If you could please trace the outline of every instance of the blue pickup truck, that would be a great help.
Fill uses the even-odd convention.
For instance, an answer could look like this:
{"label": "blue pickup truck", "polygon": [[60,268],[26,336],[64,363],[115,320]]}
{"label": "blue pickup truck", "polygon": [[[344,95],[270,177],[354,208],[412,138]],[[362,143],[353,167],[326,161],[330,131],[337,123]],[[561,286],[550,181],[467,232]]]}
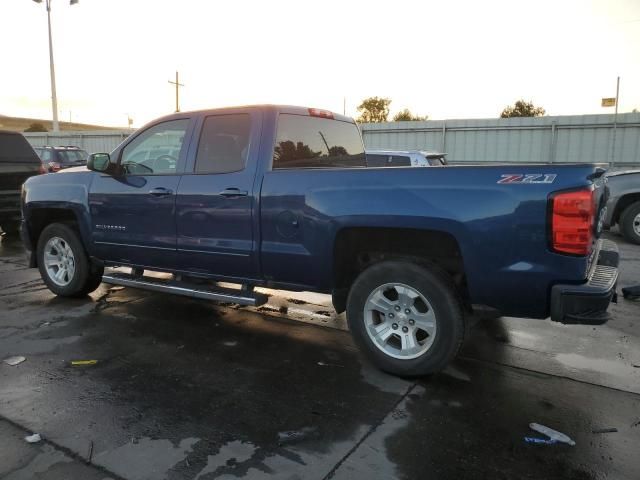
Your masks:
{"label": "blue pickup truck", "polygon": [[[589,164],[412,168],[367,168],[362,138],[353,119],[323,110],[281,106],[252,106],[174,114],[157,120],[140,129],[109,154],[92,154],[85,167],[29,178],[22,192],[22,235],[33,267],[38,267],[49,290],[60,296],[85,296],[102,282],[253,306],[267,301],[254,286],[331,293],[336,311],[346,311],[349,327],[357,344],[382,369],[399,375],[418,375],[442,370],[457,353],[465,334],[465,321],[477,306],[490,307],[506,315],[578,324],[601,324],[608,320],[607,307],[614,297],[618,273],[618,254],[615,244],[600,238],[607,192],[603,170]],[[130,267],[130,273],[105,271],[104,267]],[[144,275],[150,270],[172,275]]]}

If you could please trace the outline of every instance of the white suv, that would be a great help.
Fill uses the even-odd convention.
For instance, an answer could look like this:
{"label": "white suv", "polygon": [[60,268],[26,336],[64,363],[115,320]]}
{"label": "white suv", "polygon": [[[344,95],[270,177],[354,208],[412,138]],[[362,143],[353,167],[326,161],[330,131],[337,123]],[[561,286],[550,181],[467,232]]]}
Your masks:
{"label": "white suv", "polygon": [[411,166],[413,167],[444,166],[448,164],[445,158],[446,153],[412,150],[401,151],[383,150],[366,150],[367,167],[392,167]]}

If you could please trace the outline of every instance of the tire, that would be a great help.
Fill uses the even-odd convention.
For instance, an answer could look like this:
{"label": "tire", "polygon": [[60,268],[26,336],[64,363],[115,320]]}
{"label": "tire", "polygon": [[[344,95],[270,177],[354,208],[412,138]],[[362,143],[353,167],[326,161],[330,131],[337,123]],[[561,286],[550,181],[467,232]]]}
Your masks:
{"label": "tire", "polygon": [[0,226],[5,234],[11,236],[17,236],[19,233],[20,225],[20,221],[14,220],[8,220],[0,222]]}
{"label": "tire", "polygon": [[[57,223],[46,226],[38,239],[37,252],[38,266],[42,279],[50,290],[58,296],[67,297],[81,297],[96,290],[101,282],[104,267],[93,265],[90,261],[77,232],[68,225]],[[56,279],[55,274],[61,270],[60,265],[63,265],[61,276]]]}
{"label": "tire", "polygon": [[640,201],[632,204],[625,208],[620,217],[620,229],[625,239],[630,242],[636,244],[640,244]]}
{"label": "tire", "polygon": [[[355,342],[374,364],[384,371],[401,376],[415,376],[435,373],[444,369],[456,355],[464,339],[465,327],[462,302],[450,277],[435,266],[421,266],[407,260],[388,260],[371,266],[361,273],[351,287],[347,302],[347,321]],[[383,332],[376,341],[372,336],[376,328]],[[428,329],[430,318],[435,328]],[[414,347],[410,348],[412,338]]]}

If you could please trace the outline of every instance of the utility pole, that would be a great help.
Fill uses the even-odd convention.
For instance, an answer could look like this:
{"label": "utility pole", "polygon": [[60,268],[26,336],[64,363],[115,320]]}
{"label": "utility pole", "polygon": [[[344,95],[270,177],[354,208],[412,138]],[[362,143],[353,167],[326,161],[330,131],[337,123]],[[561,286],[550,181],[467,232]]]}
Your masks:
{"label": "utility pole", "polygon": [[615,163],[615,146],[616,142],[617,120],[618,112],[619,94],[620,78],[618,75],[617,79],[616,94],[615,107],[614,120],[612,140],[611,159],[610,165],[613,167]]}
{"label": "utility pole", "polygon": [[343,115],[347,116],[346,115],[346,97],[343,97]]}
{"label": "utility pole", "polygon": [[175,85],[175,103],[176,101],[175,109],[176,114],[180,111],[179,106],[179,87],[181,87],[185,85],[180,83],[179,82],[179,76],[178,71],[176,71],[175,76],[175,81],[168,81],[168,83]]}
{"label": "utility pole", "polygon": [[[59,129],[56,88],[53,49],[51,26],[51,0],[46,0],[45,3],[47,13],[48,31],[49,54],[50,66],[51,91],[52,105],[52,112],[53,116],[52,121],[52,128],[54,132],[58,132]],[[74,5],[78,3],[78,0],[69,0],[69,5]],[[43,0],[32,0],[36,3],[42,3]]]}
{"label": "utility pole", "polygon": [[51,11],[50,0],[46,0],[46,5],[48,25],[48,38],[49,46],[50,68],[51,94],[52,101],[53,127],[53,132],[58,132],[59,128],[57,104],[57,100],[55,76],[54,63],[52,39],[51,24],[51,18],[50,13]]}

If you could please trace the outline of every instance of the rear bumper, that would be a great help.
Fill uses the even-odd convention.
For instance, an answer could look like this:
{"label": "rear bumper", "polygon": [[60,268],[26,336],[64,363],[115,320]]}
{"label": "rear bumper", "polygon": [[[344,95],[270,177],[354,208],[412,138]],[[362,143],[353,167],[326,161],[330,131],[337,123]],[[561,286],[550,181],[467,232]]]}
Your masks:
{"label": "rear bumper", "polygon": [[4,191],[0,192],[0,217],[4,220],[19,220],[21,215],[20,206],[20,190],[16,191]]}
{"label": "rear bumper", "polygon": [[576,324],[599,325],[609,320],[610,316],[607,310],[610,303],[617,300],[616,289],[618,274],[619,255],[617,246],[614,242],[607,240],[600,240],[599,251],[595,266],[591,271],[587,282],[583,284],[560,284],[552,286],[551,297],[551,320],[566,324]]}

